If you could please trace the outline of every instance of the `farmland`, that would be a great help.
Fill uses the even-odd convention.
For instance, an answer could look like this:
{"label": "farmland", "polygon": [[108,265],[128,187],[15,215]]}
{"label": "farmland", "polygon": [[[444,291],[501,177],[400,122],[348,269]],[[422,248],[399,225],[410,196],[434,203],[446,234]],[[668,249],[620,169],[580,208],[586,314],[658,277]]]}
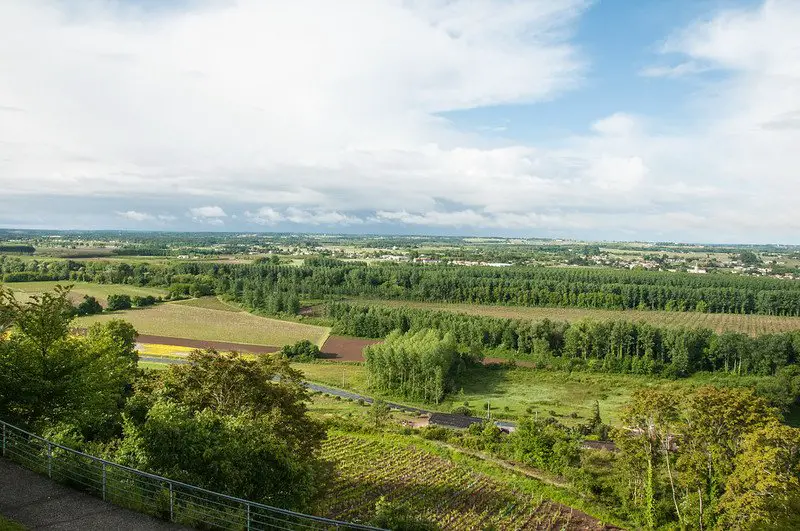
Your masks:
{"label": "farmland", "polygon": [[433,303],[413,301],[400,301],[369,299],[358,299],[353,302],[377,306],[398,307],[408,307],[502,318],[536,320],[549,319],[553,321],[562,321],[571,322],[584,319],[592,319],[600,321],[621,320],[644,322],[657,326],[672,327],[699,327],[706,328],[719,332],[731,331],[744,333],[754,336],[761,334],[800,330],[800,317],[791,317],[749,314],[731,314],[692,312],[633,310],[613,310],[580,308],[504,306],[456,303]]}
{"label": "farmland", "polygon": [[30,295],[52,291],[57,285],[72,286],[70,299],[74,302],[80,301],[84,295],[96,297],[102,305],[106,305],[108,294],[125,294],[131,296],[150,296],[157,297],[166,295],[166,291],[162,289],[146,287],[140,287],[123,284],[102,284],[87,282],[49,281],[38,281],[36,282],[19,282],[4,284],[15,293],[18,298],[26,298]]}
{"label": "farmland", "polygon": [[338,493],[325,499],[321,512],[328,517],[353,521],[363,521],[369,517],[381,495],[389,502],[409,504],[415,514],[437,523],[442,529],[465,530],[494,528],[499,529],[603,529],[599,521],[573,509],[548,500],[548,496],[540,492],[541,484],[519,480],[519,489],[475,469],[464,458],[458,463],[432,452],[412,438],[360,435],[331,430],[323,448],[323,457],[337,464],[331,491]]}
{"label": "farmland", "polygon": [[281,346],[307,339],[318,345],[322,345],[329,333],[328,328],[261,317],[244,312],[223,311],[174,303],[167,303],[142,309],[135,309],[78,318],[74,321],[75,326],[86,327],[98,322],[106,322],[113,319],[123,319],[130,322],[140,334],[185,338],[196,340],[219,341],[274,346]]}

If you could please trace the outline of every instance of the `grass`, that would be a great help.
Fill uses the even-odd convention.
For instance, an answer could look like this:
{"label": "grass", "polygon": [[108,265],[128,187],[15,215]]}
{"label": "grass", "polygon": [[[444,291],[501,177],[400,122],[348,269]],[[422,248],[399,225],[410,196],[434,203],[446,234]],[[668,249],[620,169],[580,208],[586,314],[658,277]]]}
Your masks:
{"label": "grass", "polygon": [[[449,411],[467,401],[477,417],[485,415],[488,401],[492,417],[513,420],[529,415],[545,418],[553,415],[564,424],[572,425],[584,422],[591,417],[595,400],[599,403],[601,416],[606,423],[620,427],[622,409],[636,389],[651,387],[685,391],[704,385],[732,386],[753,384],[757,379],[703,374],[680,380],[670,380],[652,377],[633,375],[547,371],[524,368],[470,369],[459,381],[460,391],[447,395],[441,404],[425,404],[390,396],[384,398],[432,410]],[[308,380],[349,390],[369,396],[381,396],[369,388],[367,370],[362,364],[319,363],[295,364]],[[570,417],[573,412],[578,418]]]}
{"label": "grass", "polygon": [[800,329],[800,317],[788,317],[763,315],[729,314],[632,310],[615,310],[545,307],[527,307],[450,303],[434,303],[411,301],[356,299],[352,302],[377,306],[408,307],[504,318],[539,320],[546,318],[556,321],[573,321],[582,319],[611,320],[621,319],[640,322],[646,322],[654,325],[670,327],[702,327],[711,329],[717,332],[736,331],[754,335],[767,333],[791,331]]}
{"label": "grass", "polygon": [[222,311],[237,312],[241,312],[243,309],[223,301],[217,297],[212,296],[183,300],[174,303],[176,304]]}
{"label": "grass", "polygon": [[16,522],[6,518],[0,515],[0,531],[23,531],[27,529],[27,528],[20,524]]}
{"label": "grass", "polygon": [[98,322],[106,322],[113,319],[123,319],[131,323],[142,334],[182,338],[198,340],[231,342],[280,347],[284,345],[307,339],[321,347],[329,333],[329,329],[322,327],[261,317],[244,312],[223,311],[174,303],[166,303],[147,308],[122,311],[79,318],[75,320],[75,326],[86,327]]}
{"label": "grass", "polygon": [[132,296],[152,296],[156,297],[166,295],[166,291],[161,289],[118,284],[101,284],[85,282],[53,281],[6,283],[5,286],[13,291],[21,298],[36,294],[53,291],[57,285],[67,286],[72,285],[71,298],[74,302],[80,301],[86,295],[96,297],[101,304],[105,305],[109,294],[126,294]]}

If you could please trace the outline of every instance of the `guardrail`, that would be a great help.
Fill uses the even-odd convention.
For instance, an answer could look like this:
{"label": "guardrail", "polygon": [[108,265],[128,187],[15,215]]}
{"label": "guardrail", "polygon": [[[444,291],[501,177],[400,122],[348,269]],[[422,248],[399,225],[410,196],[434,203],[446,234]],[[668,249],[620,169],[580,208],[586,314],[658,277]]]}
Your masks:
{"label": "guardrail", "polygon": [[29,469],[44,474],[53,479],[117,505],[183,525],[202,529],[243,530],[251,531],[272,529],[285,530],[374,530],[378,528],[317,517],[237,498],[134,469],[71,449],[4,422],[0,421],[2,429],[2,455]]}

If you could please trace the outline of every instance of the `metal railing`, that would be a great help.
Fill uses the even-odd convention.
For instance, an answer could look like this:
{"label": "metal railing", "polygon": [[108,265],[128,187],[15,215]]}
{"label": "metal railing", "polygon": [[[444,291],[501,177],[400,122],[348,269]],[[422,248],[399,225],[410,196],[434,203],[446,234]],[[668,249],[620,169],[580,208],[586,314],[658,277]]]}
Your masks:
{"label": "metal railing", "polygon": [[251,531],[273,529],[288,530],[374,530],[378,528],[317,517],[241,499],[218,493],[124,466],[68,448],[0,420],[2,431],[2,455],[33,471],[44,474],[56,481],[91,494],[117,505],[183,525],[202,529]]}

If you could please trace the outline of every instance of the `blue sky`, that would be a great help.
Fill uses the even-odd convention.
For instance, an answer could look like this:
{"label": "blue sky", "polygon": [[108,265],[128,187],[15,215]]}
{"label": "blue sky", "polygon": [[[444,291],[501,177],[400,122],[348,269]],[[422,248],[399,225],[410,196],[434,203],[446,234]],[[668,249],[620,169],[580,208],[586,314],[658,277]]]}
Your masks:
{"label": "blue sky", "polygon": [[600,239],[800,243],[794,196],[800,191],[800,42],[800,3],[790,0],[747,1],[429,0],[297,0],[85,1],[17,1],[0,4],[0,175],[0,227],[470,234]]}

